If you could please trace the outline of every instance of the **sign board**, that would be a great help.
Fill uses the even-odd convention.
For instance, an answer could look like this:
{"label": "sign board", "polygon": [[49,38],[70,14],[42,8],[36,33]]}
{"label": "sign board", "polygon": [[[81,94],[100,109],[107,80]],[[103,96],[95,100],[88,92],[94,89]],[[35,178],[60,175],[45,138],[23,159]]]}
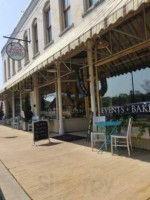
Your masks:
{"label": "sign board", "polygon": [[150,114],[150,102],[140,102],[142,103],[137,103],[129,104],[122,106],[107,107],[103,107],[101,110],[102,115],[108,116],[113,115],[125,115],[140,114]]}
{"label": "sign board", "polygon": [[24,48],[20,43],[12,42],[8,44],[6,48],[7,55],[12,59],[18,61],[22,60],[25,56],[26,53]]}
{"label": "sign board", "polygon": [[48,122],[46,121],[36,121],[38,122],[34,122],[33,125],[33,133],[34,133],[33,137],[34,145],[36,141],[45,140],[43,139],[48,139],[50,142],[49,138],[48,127]]}

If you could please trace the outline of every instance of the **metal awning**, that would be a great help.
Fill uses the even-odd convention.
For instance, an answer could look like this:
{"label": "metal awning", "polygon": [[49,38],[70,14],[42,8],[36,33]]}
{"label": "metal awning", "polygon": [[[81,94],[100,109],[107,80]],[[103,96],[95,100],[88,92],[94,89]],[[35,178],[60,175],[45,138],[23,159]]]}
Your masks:
{"label": "metal awning", "polygon": [[124,18],[132,11],[134,11],[138,10],[143,3],[149,3],[150,1],[150,0],[114,0],[106,0],[100,4],[93,12],[89,13],[89,17],[84,17],[81,23],[76,27],[72,28],[69,32],[69,34],[65,34],[59,41],[55,43],[45,52],[34,61],[26,68],[22,69],[22,71],[8,81],[3,85],[3,89],[0,92],[1,93],[17,84],[18,83],[31,75],[35,72],[39,70],[49,64],[50,64],[73,50],[77,47],[84,43],[89,39],[97,35],[103,30],[107,28],[112,24],[116,23],[119,19]]}

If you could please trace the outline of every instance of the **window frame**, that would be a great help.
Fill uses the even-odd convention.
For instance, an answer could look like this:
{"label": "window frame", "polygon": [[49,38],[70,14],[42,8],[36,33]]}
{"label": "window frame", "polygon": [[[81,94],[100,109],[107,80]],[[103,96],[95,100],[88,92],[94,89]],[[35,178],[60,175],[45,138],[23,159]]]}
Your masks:
{"label": "window frame", "polygon": [[7,66],[8,70],[8,79],[12,78],[11,77],[10,62],[10,58],[8,56],[7,60],[7,64],[8,68]]}
{"label": "window frame", "polygon": [[33,21],[32,26],[32,30],[33,44],[33,54],[34,56],[38,54],[39,52],[39,45],[38,32],[38,28],[37,19],[36,17]]}
{"label": "window frame", "polygon": [[7,67],[6,60],[4,60],[4,82],[8,81],[7,80]]}
{"label": "window frame", "polygon": [[65,5],[65,0],[59,0],[60,2],[60,20],[61,24],[60,22],[61,26],[61,31],[60,36],[72,27],[73,24],[71,18],[70,20],[70,24],[68,19],[67,24],[66,22],[66,17],[68,12],[71,12],[71,5],[70,1],[69,4],[66,8]]}
{"label": "window frame", "polygon": [[[46,3],[43,10],[43,14],[44,28],[44,38],[45,46],[46,46],[52,42],[52,28],[51,13],[51,9],[50,4],[51,3],[47,2]],[[50,26],[49,24],[50,21]]]}
{"label": "window frame", "polygon": [[13,77],[16,73],[15,64],[15,60],[12,59],[12,75]]}
{"label": "window frame", "polygon": [[[25,55],[24,61],[25,61],[24,65],[27,65],[25,64],[29,62],[29,53],[28,42],[27,42],[24,41]],[[28,34],[26,30],[23,37],[25,41],[26,39],[28,41]]]}

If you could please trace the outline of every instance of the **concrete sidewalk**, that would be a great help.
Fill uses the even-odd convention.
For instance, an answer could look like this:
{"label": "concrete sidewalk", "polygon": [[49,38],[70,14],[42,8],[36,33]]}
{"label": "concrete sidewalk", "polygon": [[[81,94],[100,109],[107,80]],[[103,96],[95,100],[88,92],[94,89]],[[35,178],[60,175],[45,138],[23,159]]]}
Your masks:
{"label": "concrete sidewalk", "polygon": [[1,162],[0,163],[0,187],[1,189],[5,200],[32,200],[29,197],[24,191],[14,178]]}
{"label": "concrete sidewalk", "polygon": [[[150,196],[150,152],[146,151],[135,150],[131,158],[128,158],[126,150],[121,156],[111,156],[110,152],[105,152],[102,154],[97,154],[97,151],[92,152],[90,148],[87,145],[85,141],[79,141],[75,143],[68,143],[52,139],[52,143],[50,146],[47,140],[39,142],[37,147],[32,147],[32,135],[26,132],[15,130],[0,125],[0,159],[22,188],[32,200],[133,200],[148,200]],[[20,200],[24,200],[23,196]]]}

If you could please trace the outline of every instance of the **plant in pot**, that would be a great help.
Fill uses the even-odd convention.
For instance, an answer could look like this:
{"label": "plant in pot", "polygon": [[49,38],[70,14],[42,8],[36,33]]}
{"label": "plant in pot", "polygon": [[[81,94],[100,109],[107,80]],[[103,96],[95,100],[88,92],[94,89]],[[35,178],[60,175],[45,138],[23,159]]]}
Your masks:
{"label": "plant in pot", "polygon": [[33,114],[31,110],[30,100],[28,95],[26,95],[25,100],[23,111],[24,111],[24,117],[22,118],[23,124],[23,130],[27,130],[28,123],[32,121],[32,118]]}

